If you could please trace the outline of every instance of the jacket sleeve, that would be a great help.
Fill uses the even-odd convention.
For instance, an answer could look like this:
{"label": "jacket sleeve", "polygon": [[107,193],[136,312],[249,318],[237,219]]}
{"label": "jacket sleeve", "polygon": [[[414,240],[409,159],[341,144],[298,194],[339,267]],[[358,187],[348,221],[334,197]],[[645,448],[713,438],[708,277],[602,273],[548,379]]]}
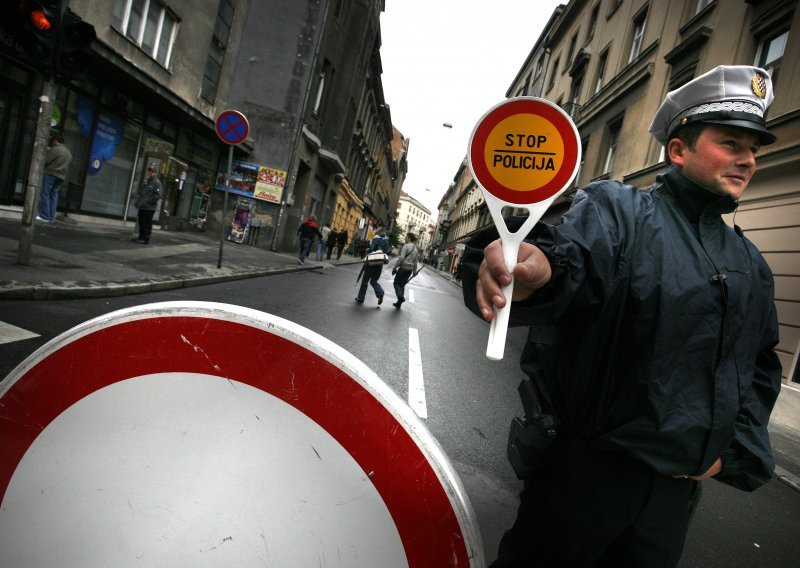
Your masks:
{"label": "jacket sleeve", "polygon": [[[774,467],[774,460],[769,439],[768,424],[770,415],[781,388],[781,365],[774,348],[778,342],[778,323],[774,303],[770,299],[772,308],[756,360],[753,373],[751,389],[744,399],[735,424],[735,437],[731,446],[722,453],[723,470],[715,478],[734,487],[751,492],[771,480]],[[774,297],[774,289],[770,286],[764,286],[770,298]]]}
{"label": "jacket sleeve", "polygon": [[[633,240],[638,209],[639,190],[613,182],[599,182],[579,191],[571,207],[559,225],[538,224],[525,240],[540,248],[549,259],[552,270],[551,280],[526,301],[512,303],[509,325],[551,325],[565,314],[581,312],[600,305],[618,285],[626,267],[627,257],[626,249]],[[462,281],[465,304],[473,312],[480,315],[475,298],[475,285],[479,268],[483,258],[483,248],[497,238],[497,231],[493,228],[474,237],[465,248]],[[507,224],[510,231],[521,224],[521,220],[510,220]]]}

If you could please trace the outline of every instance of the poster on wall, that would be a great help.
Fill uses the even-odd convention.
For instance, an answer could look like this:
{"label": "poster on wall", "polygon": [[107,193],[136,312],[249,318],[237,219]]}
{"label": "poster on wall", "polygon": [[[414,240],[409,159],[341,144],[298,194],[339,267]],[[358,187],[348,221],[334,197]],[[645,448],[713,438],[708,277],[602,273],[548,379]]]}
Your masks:
{"label": "poster on wall", "polygon": [[[251,163],[233,160],[231,169],[230,192],[242,196],[280,204],[286,178],[286,172]],[[215,189],[224,191],[227,175],[227,160],[222,158],[216,180]]]}
{"label": "poster on wall", "polygon": [[253,208],[255,204],[252,199],[238,198],[231,226],[231,232],[228,239],[233,242],[240,243],[244,242],[250,223]]}
{"label": "poster on wall", "polygon": [[286,179],[286,172],[266,167],[260,167],[257,181],[255,187],[254,198],[274,203],[280,203]]}

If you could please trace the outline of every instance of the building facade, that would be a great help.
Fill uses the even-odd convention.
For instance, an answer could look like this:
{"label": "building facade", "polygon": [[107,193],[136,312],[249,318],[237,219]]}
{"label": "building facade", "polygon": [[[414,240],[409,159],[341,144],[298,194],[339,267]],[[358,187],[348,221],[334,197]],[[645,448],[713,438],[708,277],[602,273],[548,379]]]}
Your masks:
{"label": "building facade", "polygon": [[428,233],[431,222],[431,211],[429,210],[416,199],[406,193],[401,192],[397,208],[397,225],[402,236],[408,233],[414,233],[417,237],[418,247],[423,250],[428,247],[429,235]]}
{"label": "building facade", "polygon": [[[297,226],[309,213],[354,235],[371,225],[392,224],[405,156],[393,152],[395,132],[381,82],[379,17],[384,8],[384,0],[201,0],[195,3],[184,0],[66,0],[62,3],[95,27],[97,37],[92,46],[92,63],[82,78],[58,78],[52,129],[63,134],[73,159],[59,209],[133,222],[136,218],[135,199],[148,164],[156,163],[166,192],[155,218],[164,229],[221,231],[234,228],[233,218],[246,220],[239,237],[253,224],[261,227],[258,246],[280,250],[295,249]],[[30,166],[42,75],[21,65],[13,50],[17,30],[2,22],[5,41],[0,52],[0,108],[0,204],[21,205]],[[217,116],[231,108],[246,115],[250,131],[245,141],[234,146],[230,172],[228,162],[229,146],[220,140],[215,130]],[[226,190],[229,196],[226,219],[222,219]]]}
{"label": "building facade", "polygon": [[[666,167],[663,148],[647,133],[651,120],[667,92],[720,64],[744,64],[761,66],[771,71],[776,98],[768,113],[766,122],[779,141],[759,151],[757,172],[741,201],[734,220],[762,251],[775,276],[780,339],[777,351],[783,366],[784,387],[772,418],[800,430],[800,254],[795,243],[800,242],[800,190],[795,182],[800,164],[800,12],[797,0],[679,0],[668,2],[649,0],[573,0],[557,10],[510,89],[507,96],[535,94],[558,104],[576,121],[583,150],[576,188],[596,180],[617,179],[641,188],[649,186]],[[453,234],[455,208],[448,214],[449,229],[446,246],[453,249],[481,228]],[[572,192],[568,191],[548,214],[551,222],[567,207]],[[479,225],[492,222],[478,213]],[[457,200],[454,196],[446,204],[454,208]]]}

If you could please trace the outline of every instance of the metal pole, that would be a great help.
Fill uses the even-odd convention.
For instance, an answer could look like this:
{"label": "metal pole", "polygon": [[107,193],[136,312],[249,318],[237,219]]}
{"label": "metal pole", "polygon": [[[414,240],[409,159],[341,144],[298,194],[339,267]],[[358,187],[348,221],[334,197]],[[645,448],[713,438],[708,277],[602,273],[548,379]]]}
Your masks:
{"label": "metal pole", "polygon": [[219,255],[217,268],[221,268],[222,266],[223,246],[224,240],[224,232],[227,214],[227,207],[232,169],[233,149],[233,145],[229,145],[228,166],[224,198],[223,204],[222,217],[220,229],[219,246]]}
{"label": "metal pole", "polygon": [[17,263],[25,266],[29,265],[34,233],[34,220],[38,204],[49,137],[52,111],[52,104],[56,91],[56,86],[53,77],[49,76],[43,82],[34,144],[29,171],[23,209]]}

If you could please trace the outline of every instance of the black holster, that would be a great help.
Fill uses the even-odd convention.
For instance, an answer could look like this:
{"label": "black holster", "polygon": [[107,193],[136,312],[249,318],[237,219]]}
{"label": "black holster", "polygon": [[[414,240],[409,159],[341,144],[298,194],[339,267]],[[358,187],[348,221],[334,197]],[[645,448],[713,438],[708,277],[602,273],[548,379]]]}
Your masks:
{"label": "black holster", "polygon": [[509,435],[507,449],[507,457],[518,478],[523,480],[529,477],[545,463],[545,452],[556,439],[558,427],[556,416],[552,413],[545,411],[541,402],[541,395],[535,383],[529,379],[524,379],[518,387],[526,417],[522,419],[516,417],[512,420]]}

